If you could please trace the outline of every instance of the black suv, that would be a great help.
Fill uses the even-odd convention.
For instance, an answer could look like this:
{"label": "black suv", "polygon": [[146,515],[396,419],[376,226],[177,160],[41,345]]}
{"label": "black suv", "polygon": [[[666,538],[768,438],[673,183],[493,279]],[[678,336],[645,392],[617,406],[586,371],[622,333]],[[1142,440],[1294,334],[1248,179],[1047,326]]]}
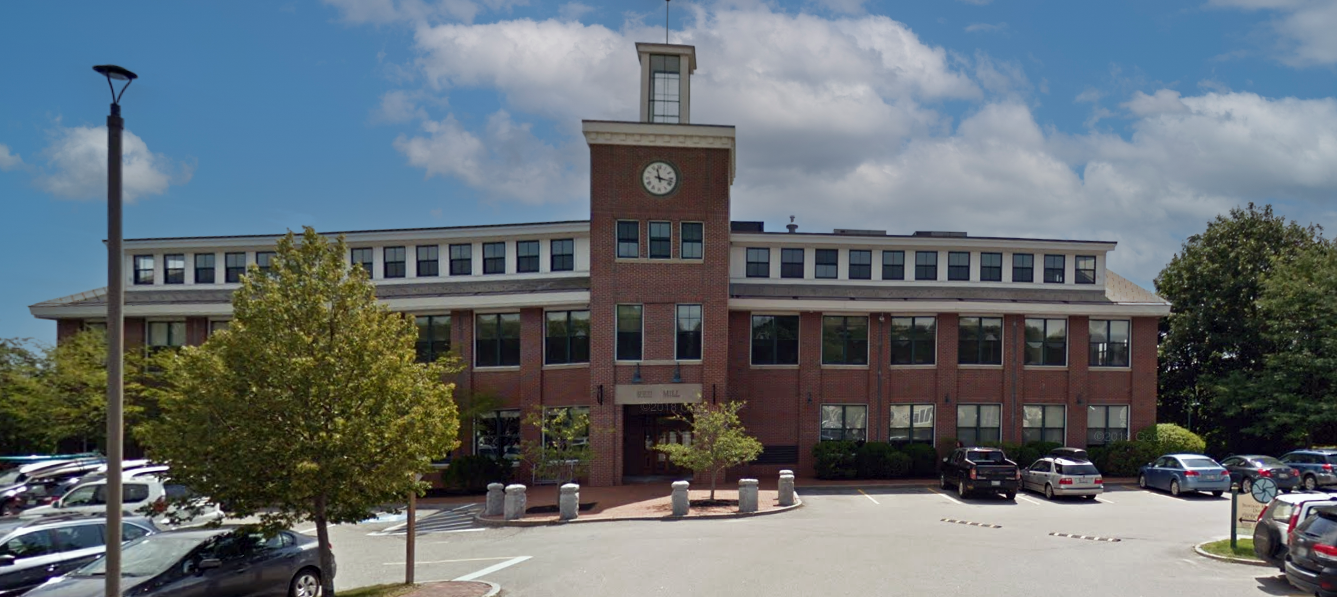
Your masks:
{"label": "black suv", "polygon": [[1297,526],[1291,536],[1285,567],[1286,578],[1293,586],[1308,594],[1316,594],[1322,597],[1337,597],[1337,506],[1323,506],[1314,508],[1314,514]]}
{"label": "black suv", "polygon": [[[14,518],[0,519],[0,597],[19,595],[53,577],[62,575],[94,560],[105,551],[106,520],[103,516],[65,515],[32,520]],[[138,517],[126,517],[123,522],[122,541],[129,541],[158,531],[149,519]]]}

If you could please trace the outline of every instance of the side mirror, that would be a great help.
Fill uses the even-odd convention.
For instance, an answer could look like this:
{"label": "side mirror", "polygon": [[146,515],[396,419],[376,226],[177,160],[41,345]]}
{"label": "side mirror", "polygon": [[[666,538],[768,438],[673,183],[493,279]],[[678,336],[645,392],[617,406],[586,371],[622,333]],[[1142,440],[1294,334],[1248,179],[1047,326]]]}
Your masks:
{"label": "side mirror", "polygon": [[0,555],[0,567],[14,565],[16,558],[12,555],[7,554],[5,555]]}
{"label": "side mirror", "polygon": [[221,566],[221,560],[214,558],[208,558],[200,561],[197,567],[198,571],[202,572],[206,570],[220,568]]}
{"label": "side mirror", "polygon": [[945,457],[941,459],[943,463],[947,463],[949,459],[946,457]]}

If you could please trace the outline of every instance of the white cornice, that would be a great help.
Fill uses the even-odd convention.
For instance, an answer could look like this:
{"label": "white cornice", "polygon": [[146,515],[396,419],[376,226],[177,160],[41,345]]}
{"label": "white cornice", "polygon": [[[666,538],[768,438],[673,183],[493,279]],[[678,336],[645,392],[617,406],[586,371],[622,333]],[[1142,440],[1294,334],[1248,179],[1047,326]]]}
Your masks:
{"label": "white cornice", "polygon": [[[387,243],[435,241],[443,242],[463,240],[480,241],[541,239],[561,235],[569,235],[573,237],[589,237],[589,224],[586,220],[579,222],[522,224],[498,226],[372,231],[361,232],[355,231],[321,233],[328,236],[343,235],[349,245],[359,246],[378,245]],[[125,241],[126,251],[157,249],[235,248],[240,249],[264,249],[273,247],[282,234],[271,236],[203,237],[149,239],[133,239]]]}
{"label": "white cornice", "polygon": [[[498,310],[541,307],[546,308],[560,307],[587,308],[590,301],[590,294],[587,290],[566,292],[534,293],[505,295],[437,297],[390,299],[381,301],[394,311],[409,313],[426,313],[456,310]],[[231,303],[208,303],[204,304],[166,304],[126,305],[125,317],[227,317],[232,315]],[[35,306],[28,308],[34,317],[44,319],[88,318],[106,318],[106,306]]]}
{"label": "white cornice", "polygon": [[1125,303],[1104,304],[1034,303],[980,301],[954,301],[815,300],[743,298],[729,300],[729,310],[766,312],[797,311],[833,313],[869,313],[924,314],[947,313],[1046,315],[1081,315],[1099,317],[1130,317],[1137,316],[1162,317],[1170,315],[1170,306],[1165,304]]}
{"label": "white cornice", "polygon": [[735,129],[731,126],[696,125],[684,124],[664,124],[632,122],[594,121],[586,120],[583,124],[583,133],[590,146],[595,144],[728,149],[730,157],[729,174],[730,185],[734,181],[736,165]]}
{"label": "white cornice", "polygon": [[1018,238],[1014,239],[958,237],[898,236],[872,236],[823,234],[753,233],[735,233],[730,234],[731,244],[738,246],[769,247],[871,247],[885,249],[901,248],[995,250],[1007,252],[1022,249],[1030,250],[1088,254],[1113,251],[1117,246],[1115,242],[1099,241],[1084,241]]}

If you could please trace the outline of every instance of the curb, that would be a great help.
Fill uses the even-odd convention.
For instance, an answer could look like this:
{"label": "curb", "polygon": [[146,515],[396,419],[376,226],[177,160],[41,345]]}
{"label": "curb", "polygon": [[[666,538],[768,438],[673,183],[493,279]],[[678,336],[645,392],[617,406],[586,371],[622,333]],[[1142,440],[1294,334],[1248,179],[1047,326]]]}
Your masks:
{"label": "curb", "polygon": [[793,506],[777,508],[769,510],[747,513],[725,513],[678,517],[672,516],[652,516],[601,518],[577,518],[573,520],[526,520],[522,519],[512,521],[484,518],[481,513],[475,515],[474,520],[480,524],[499,527],[526,527],[557,526],[576,523],[601,523],[631,521],[655,521],[659,522],[697,520],[750,518],[751,517],[772,515],[790,511],[804,506],[804,501],[796,494],[796,502]]}
{"label": "curb", "polygon": [[1193,546],[1193,550],[1199,555],[1206,558],[1229,563],[1239,564],[1270,568],[1274,566],[1261,560],[1250,559],[1228,556],[1224,556],[1210,553],[1202,549],[1202,545],[1209,543],[1215,542],[1215,540],[1201,543]]}

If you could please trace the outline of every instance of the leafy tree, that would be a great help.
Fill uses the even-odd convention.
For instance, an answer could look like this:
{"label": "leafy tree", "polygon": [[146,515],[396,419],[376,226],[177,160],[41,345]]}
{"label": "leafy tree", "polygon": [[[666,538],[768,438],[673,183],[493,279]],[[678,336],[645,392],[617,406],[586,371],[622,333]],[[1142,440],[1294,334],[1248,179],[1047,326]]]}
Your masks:
{"label": "leafy tree", "polygon": [[[416,363],[414,347],[417,335],[413,322],[379,304],[364,269],[346,262],[347,248],[342,238],[332,243],[308,227],[300,239],[290,232],[278,242],[277,255],[267,276],[252,267],[233,297],[234,318],[228,330],[218,332],[202,346],[185,348],[166,363],[160,416],[144,433],[152,456],[173,466],[173,478],[226,505],[234,516],[259,515],[262,527],[271,530],[310,518],[316,525],[322,568],[330,570],[328,524],[362,521],[378,506],[424,488],[413,476],[430,471],[432,458],[443,456],[456,446],[458,424],[451,386],[441,380],[457,369],[454,362]],[[324,595],[334,596],[333,578],[322,578]]]}
{"label": "leafy tree", "polygon": [[692,424],[692,437],[688,445],[672,443],[655,445],[655,449],[665,453],[674,464],[710,476],[711,490],[710,499],[714,500],[718,477],[725,469],[754,460],[761,454],[763,447],[759,441],[747,434],[737,413],[745,406],[745,402],[732,401],[716,406],[705,403],[692,404],[689,409],[690,418],[685,414],[678,414],[675,418]]}
{"label": "leafy tree", "polygon": [[49,452],[55,447],[43,431],[44,425],[35,416],[32,406],[41,402],[40,398],[43,394],[39,377],[45,364],[45,355],[29,346],[29,340],[19,338],[9,339],[0,338],[0,453]]}
{"label": "leafy tree", "polygon": [[592,431],[587,409],[572,407],[566,408],[558,407],[531,412],[525,416],[524,424],[539,430],[540,440],[525,440],[521,442],[521,459],[528,464],[537,478],[554,480],[560,484],[572,482],[588,473],[593,457],[593,451],[588,440]]}

